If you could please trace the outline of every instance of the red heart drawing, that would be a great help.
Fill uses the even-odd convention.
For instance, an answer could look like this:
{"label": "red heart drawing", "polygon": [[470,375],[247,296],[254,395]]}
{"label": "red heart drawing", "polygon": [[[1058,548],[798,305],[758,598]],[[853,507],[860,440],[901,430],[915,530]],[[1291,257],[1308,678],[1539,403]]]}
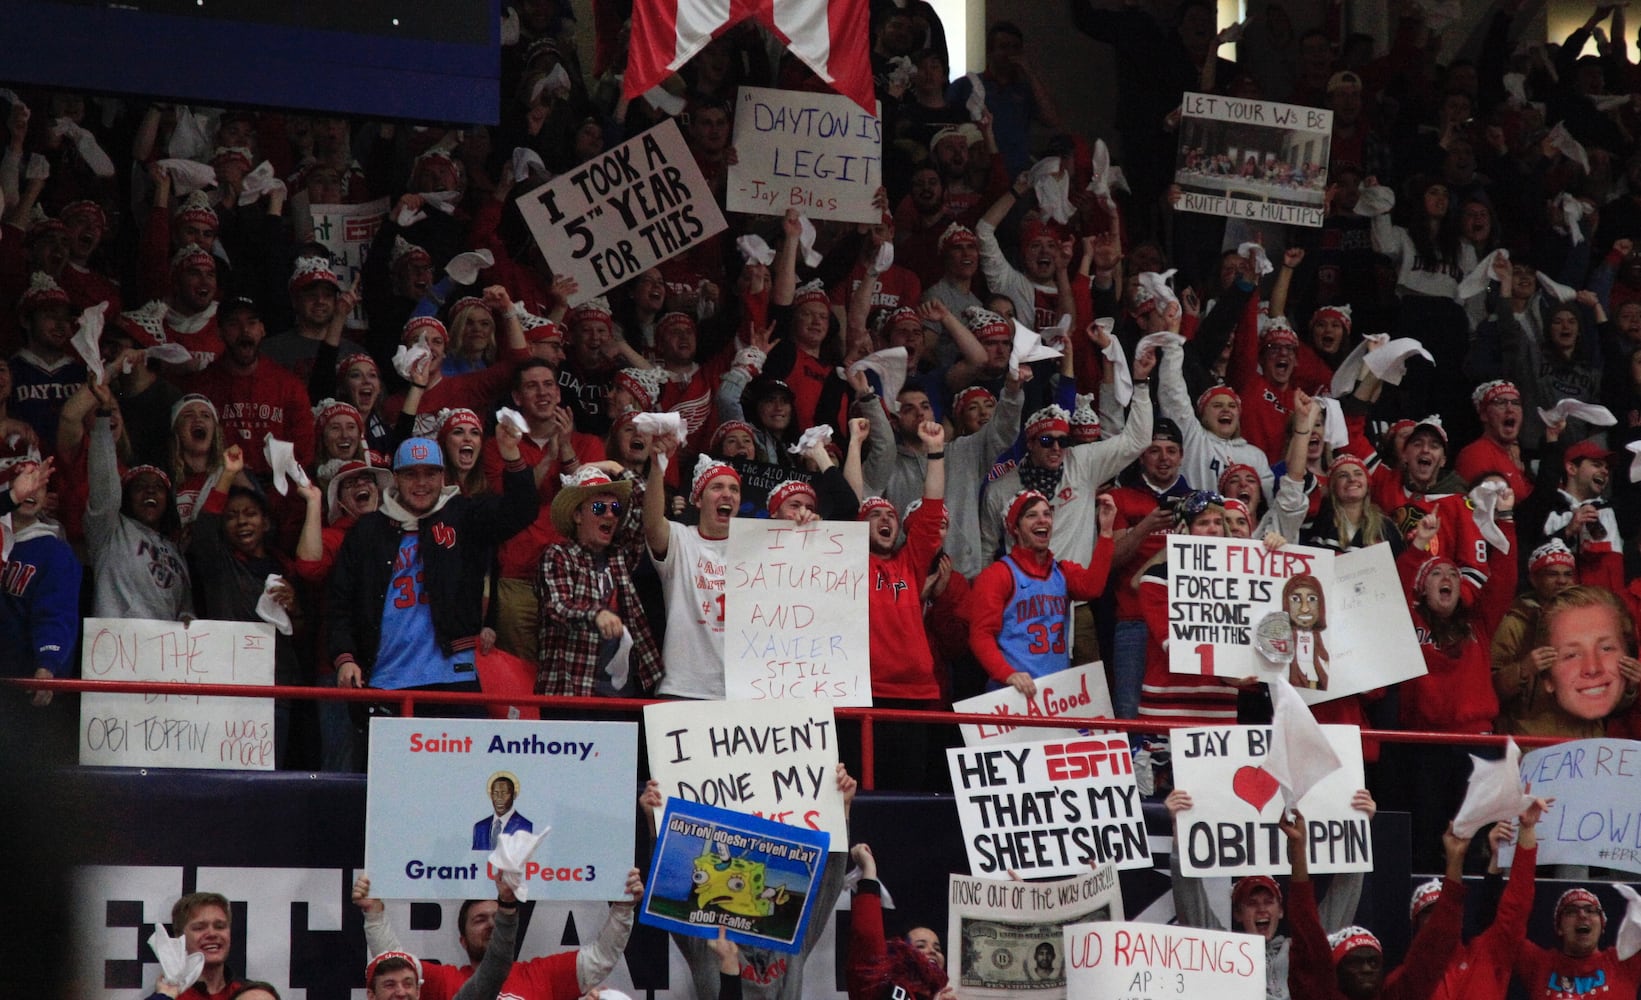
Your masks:
{"label": "red heart drawing", "polygon": [[1234,773],[1232,786],[1234,795],[1253,806],[1256,811],[1261,811],[1279,790],[1279,782],[1261,767],[1243,766]]}

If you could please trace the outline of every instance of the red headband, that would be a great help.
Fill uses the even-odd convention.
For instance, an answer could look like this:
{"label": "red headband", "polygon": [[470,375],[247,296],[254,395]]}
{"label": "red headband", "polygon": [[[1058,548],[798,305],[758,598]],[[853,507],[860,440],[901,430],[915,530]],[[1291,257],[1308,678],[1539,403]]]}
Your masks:
{"label": "red headband", "polygon": [[1240,405],[1240,397],[1234,389],[1226,385],[1217,385],[1205,390],[1198,398],[1196,402],[1196,410],[1202,410],[1208,402],[1218,396],[1227,396]]}
{"label": "red headband", "polygon": [[319,411],[316,418],[316,429],[322,430],[327,423],[336,416],[349,416],[357,422],[362,430],[364,426],[364,418],[358,409],[349,403],[338,401],[334,401]]}
{"label": "red headband", "polygon": [[1348,333],[1351,328],[1351,315],[1336,306],[1323,306],[1314,311],[1312,318],[1313,322],[1317,319],[1331,316],[1342,324]]}
{"label": "red headband", "polygon": [[1358,926],[1352,926],[1337,932],[1329,938],[1332,962],[1336,964],[1351,951],[1360,947],[1366,947],[1382,954],[1383,948],[1377,937],[1371,932]]}
{"label": "red headband", "polygon": [[816,490],[808,483],[797,480],[789,480],[779,484],[768,496],[768,510],[772,515],[791,497],[799,495],[807,495],[813,500],[817,499]]}
{"label": "red headband", "polygon": [[1041,493],[1035,490],[1021,490],[1014,497],[1007,508],[1004,519],[1005,529],[1011,532],[1015,529],[1019,519],[1030,504],[1040,500],[1047,503],[1047,498]]}
{"label": "red headband", "polygon": [[891,502],[881,496],[867,497],[861,504],[857,516],[858,521],[867,521],[873,511],[880,510],[886,510],[898,516],[898,512]]}

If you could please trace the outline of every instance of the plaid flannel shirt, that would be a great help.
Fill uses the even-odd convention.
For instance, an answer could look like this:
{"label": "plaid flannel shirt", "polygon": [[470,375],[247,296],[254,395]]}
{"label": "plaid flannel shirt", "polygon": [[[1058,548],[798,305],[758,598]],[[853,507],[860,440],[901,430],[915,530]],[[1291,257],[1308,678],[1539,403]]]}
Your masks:
{"label": "plaid flannel shirt", "polygon": [[[594,622],[598,612],[611,606],[600,598],[599,577],[593,552],[575,541],[561,541],[545,548],[535,585],[540,604],[537,693],[556,695],[594,696],[601,638]],[[641,692],[651,692],[663,674],[660,651],[643,610],[631,574],[642,554],[643,536],[640,524],[644,481],[635,478],[632,494],[608,551],[608,571],[613,582],[614,610],[633,637],[629,668]]]}

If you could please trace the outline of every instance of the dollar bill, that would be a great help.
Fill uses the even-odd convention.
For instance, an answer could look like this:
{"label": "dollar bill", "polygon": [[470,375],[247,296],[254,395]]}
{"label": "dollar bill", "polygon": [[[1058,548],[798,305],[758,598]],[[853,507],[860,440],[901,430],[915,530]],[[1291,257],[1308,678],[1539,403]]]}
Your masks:
{"label": "dollar bill", "polygon": [[960,923],[961,949],[959,988],[1013,990],[1064,990],[1065,973],[1062,949],[1062,924],[1058,922],[1014,922],[964,917]]}

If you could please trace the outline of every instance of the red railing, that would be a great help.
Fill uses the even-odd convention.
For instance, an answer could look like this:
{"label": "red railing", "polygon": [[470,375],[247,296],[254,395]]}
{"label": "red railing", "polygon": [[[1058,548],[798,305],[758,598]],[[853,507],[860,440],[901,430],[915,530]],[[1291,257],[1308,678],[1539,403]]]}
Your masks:
{"label": "red railing", "polygon": [[[174,695],[180,685],[199,689],[189,693],[217,697],[268,697],[396,704],[403,715],[412,715],[417,704],[513,705],[562,710],[637,713],[655,700],[537,695],[504,697],[477,692],[390,691],[370,688],[348,689],[329,687],[236,685],[231,684],[179,685],[171,683],[66,679],[42,680],[0,677],[0,683],[29,690]],[[835,716],[861,722],[862,788],[872,790],[875,769],[874,726],[876,722],[1003,725],[1060,729],[1089,728],[1131,732],[1158,732],[1198,725],[1149,719],[1127,720],[1061,716],[1041,717],[890,709],[835,707]],[[1507,737],[1500,735],[1474,735],[1416,731],[1363,729],[1363,737],[1389,742],[1502,747]],[[1566,742],[1567,738],[1516,736],[1518,746],[1530,748]]]}

